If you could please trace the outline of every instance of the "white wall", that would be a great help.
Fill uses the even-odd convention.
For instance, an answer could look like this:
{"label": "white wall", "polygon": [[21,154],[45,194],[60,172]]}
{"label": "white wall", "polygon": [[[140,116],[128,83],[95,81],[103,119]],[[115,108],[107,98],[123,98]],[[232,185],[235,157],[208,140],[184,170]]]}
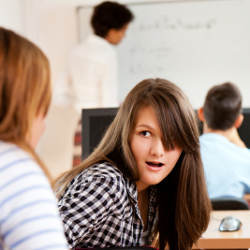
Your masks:
{"label": "white wall", "polygon": [[[0,0],[0,25],[4,27],[9,28],[27,37],[40,46],[42,50],[46,53],[51,63],[52,81],[53,87],[55,83],[65,71],[68,52],[77,43],[77,29],[75,15],[75,3],[73,1],[29,0]],[[57,176],[63,171],[71,167],[72,142],[74,127],[77,119],[76,114],[71,107],[59,107],[52,105],[47,118],[47,130],[42,138],[37,150],[39,154],[49,168],[52,175]]]}
{"label": "white wall", "polygon": [[18,32],[24,34],[25,26],[25,20],[24,16],[25,10],[24,6],[20,0],[7,0],[9,1],[4,0],[0,0],[0,25],[7,28],[13,29]]}
{"label": "white wall", "polygon": [[[26,10],[27,36],[39,45],[47,55],[50,61],[51,67],[53,89],[62,90],[65,73],[67,68],[67,60],[68,54],[71,49],[77,42],[77,30],[75,14],[75,8],[71,1],[27,0]],[[47,128],[38,146],[37,152],[49,168],[51,173],[55,177],[65,170],[69,169],[72,165],[73,143],[73,136],[78,117],[74,109],[69,105],[60,106],[52,104],[47,117]]]}

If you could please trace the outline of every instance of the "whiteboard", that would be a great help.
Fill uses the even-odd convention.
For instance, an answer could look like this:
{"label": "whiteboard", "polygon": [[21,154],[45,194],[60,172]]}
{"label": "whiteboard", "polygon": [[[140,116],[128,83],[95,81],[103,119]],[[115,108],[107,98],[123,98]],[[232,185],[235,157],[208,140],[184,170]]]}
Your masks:
{"label": "whiteboard", "polygon": [[[119,97],[121,101],[132,87],[143,79],[153,77],[159,77],[167,79],[175,83],[182,88],[189,98],[193,106],[197,108],[202,105],[208,89],[213,85],[227,81],[230,81],[238,85],[243,95],[243,106],[250,106],[250,0],[225,0],[207,1],[201,0],[199,1],[149,1],[134,3],[129,3],[128,6],[135,15],[135,19],[130,25],[125,38],[117,48],[119,64]],[[89,20],[91,14],[92,8],[82,6],[78,11],[80,32],[79,32],[80,40],[83,40],[90,31]]]}

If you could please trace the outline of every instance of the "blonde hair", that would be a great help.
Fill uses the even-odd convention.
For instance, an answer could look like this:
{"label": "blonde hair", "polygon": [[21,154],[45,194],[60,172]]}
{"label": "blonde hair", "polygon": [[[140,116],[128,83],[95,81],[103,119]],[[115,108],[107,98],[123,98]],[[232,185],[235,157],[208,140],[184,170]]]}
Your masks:
{"label": "blonde hair", "polygon": [[119,109],[115,118],[107,130],[102,140],[92,154],[77,167],[70,170],[61,176],[56,182],[55,187],[59,198],[63,195],[64,191],[70,183],[73,178],[86,168],[96,163],[103,161],[108,161],[114,164],[121,170],[124,175],[133,180],[138,180],[138,173],[136,163],[130,147],[130,136],[134,128],[137,114],[142,107],[149,106],[153,107],[157,117],[163,136],[163,143],[166,149],[172,149],[176,145],[184,150],[171,173],[160,183],[157,186],[160,192],[159,205],[159,221],[157,227],[159,234],[159,245],[160,249],[164,249],[167,243],[170,249],[191,249],[194,242],[196,242],[205,230],[208,224],[210,215],[210,201],[207,194],[200,154],[198,126],[196,117],[192,107],[184,93],[175,84],[163,79],[146,79],[138,84],[132,89]]}
{"label": "blonde hair", "polygon": [[0,140],[16,144],[31,154],[41,167],[49,179],[51,180],[48,171],[28,142],[28,140],[31,136],[31,130],[34,119],[40,114],[46,115],[48,110],[51,98],[50,69],[48,60],[44,53],[33,43],[25,38],[10,30],[0,27],[0,113]]}

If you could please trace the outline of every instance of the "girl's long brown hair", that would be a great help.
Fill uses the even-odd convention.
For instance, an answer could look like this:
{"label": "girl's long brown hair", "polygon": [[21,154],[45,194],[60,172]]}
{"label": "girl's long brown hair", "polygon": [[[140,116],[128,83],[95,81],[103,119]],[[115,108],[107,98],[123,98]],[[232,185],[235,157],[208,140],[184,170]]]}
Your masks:
{"label": "girl's long brown hair", "polygon": [[51,182],[50,174],[42,162],[29,143],[29,139],[31,138],[31,130],[34,119],[40,114],[46,115],[47,113],[51,98],[50,69],[48,59],[38,47],[27,39],[10,30],[0,27],[0,140],[12,143],[17,145],[26,151],[29,152],[41,167]]}
{"label": "girl's long brown hair", "polygon": [[175,84],[163,79],[146,79],[135,86],[130,92],[121,106],[114,120],[109,127],[100,143],[91,155],[77,167],[63,174],[57,181],[55,187],[59,198],[63,194],[65,189],[69,184],[72,179],[84,169],[95,163],[106,160],[112,162],[128,177],[133,180],[138,180],[138,175],[136,163],[130,148],[130,136],[134,127],[137,113],[140,108],[146,106],[152,106],[156,112],[163,136],[163,142],[167,150],[177,145],[184,150],[183,151],[176,165],[172,171],[158,186],[160,194],[159,201],[159,218],[157,228],[159,235],[159,245],[160,249],[164,249],[166,245],[172,250],[191,249],[193,244],[199,239],[202,233],[206,230],[210,216],[210,201],[207,194],[200,154],[199,141],[199,136],[196,117],[192,108],[188,100],[181,90]]}

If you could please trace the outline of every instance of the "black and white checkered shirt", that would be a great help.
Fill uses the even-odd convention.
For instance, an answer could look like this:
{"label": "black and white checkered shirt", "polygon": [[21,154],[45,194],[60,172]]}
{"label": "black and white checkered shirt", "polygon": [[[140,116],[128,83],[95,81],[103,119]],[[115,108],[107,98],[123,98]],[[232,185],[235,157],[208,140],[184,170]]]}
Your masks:
{"label": "black and white checkered shirt", "polygon": [[152,239],[158,211],[156,206],[157,198],[157,190],[151,187],[150,195],[147,231],[143,233],[143,223],[140,214],[137,199],[137,191],[135,183],[127,178],[115,167],[109,163],[105,162],[94,165],[84,170],[74,178],[65,192],[59,201],[59,209],[64,225],[66,237],[71,248],[76,247],[85,247],[83,248],[121,246],[119,247],[145,245],[150,244]]}

